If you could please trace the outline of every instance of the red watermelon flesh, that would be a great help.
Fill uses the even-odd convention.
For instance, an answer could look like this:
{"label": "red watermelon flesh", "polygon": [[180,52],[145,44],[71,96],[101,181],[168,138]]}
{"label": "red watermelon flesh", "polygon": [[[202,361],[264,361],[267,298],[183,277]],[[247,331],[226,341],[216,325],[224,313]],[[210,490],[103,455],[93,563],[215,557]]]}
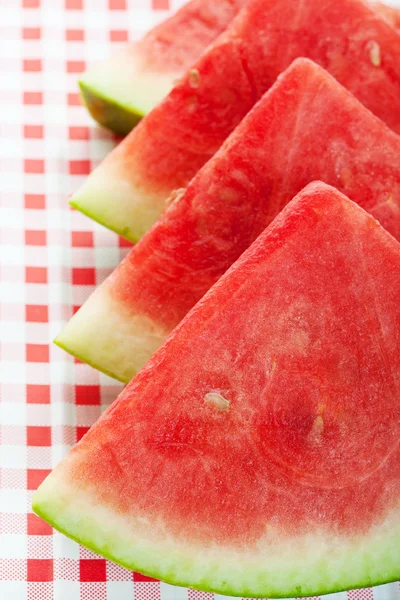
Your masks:
{"label": "red watermelon flesh", "polygon": [[163,99],[172,88],[175,82],[227,26],[247,0],[191,0],[172,16],[154,28],[140,41],[126,45],[122,50],[103,62],[93,65],[81,78],[79,83],[84,101],[93,118],[103,125],[120,134],[127,134],[142,116],[146,114]]}
{"label": "red watermelon flesh", "polygon": [[366,212],[335,189],[316,182],[301,192],[194,308],[100,420],[40,487],[34,499],[34,510],[54,526],[94,550],[129,567],[177,584],[239,595],[278,597],[312,595],[391,581],[400,577],[400,244]]}
{"label": "red watermelon flesh", "polygon": [[128,382],[188,311],[253,241],[295,194],[311,181],[320,179],[338,188],[371,213],[396,237],[400,240],[400,138],[362,105],[326,71],[308,59],[297,59],[258,103],[212,159],[200,171],[187,188],[139,243],[105,283],[94,293],[57,338],[56,342],[72,354],[119,379]]}
{"label": "red watermelon flesh", "polygon": [[371,2],[371,7],[394,28],[398,31],[400,31],[400,12],[399,8],[392,7],[387,5],[380,2]]}
{"label": "red watermelon flesh", "polygon": [[165,201],[172,191],[183,187],[215,152],[254,104],[297,56],[308,56],[326,68],[365,105],[395,130],[400,131],[400,36],[372,10],[359,0],[304,0],[298,3],[291,0],[252,0],[167,97],[101,164],[72,199],[73,206],[131,240],[136,242],[156,220],[165,207]]}

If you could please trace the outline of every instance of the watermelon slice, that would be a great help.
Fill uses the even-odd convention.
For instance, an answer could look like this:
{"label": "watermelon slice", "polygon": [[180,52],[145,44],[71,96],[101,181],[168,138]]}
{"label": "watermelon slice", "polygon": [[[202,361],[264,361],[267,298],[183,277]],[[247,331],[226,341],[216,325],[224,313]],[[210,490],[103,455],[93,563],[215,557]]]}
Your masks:
{"label": "watermelon slice", "polygon": [[168,94],[177,79],[195,62],[205,49],[227,26],[246,0],[192,0],[186,4],[176,14],[153,29],[139,42],[129,44],[109,59],[93,66],[83,75],[79,82],[83,99],[92,117],[102,125],[111,129],[119,134],[127,134],[137,123],[142,116],[146,114]]}
{"label": "watermelon slice", "polygon": [[101,164],[72,199],[73,206],[132,241],[137,241],[160,215],[171,192],[185,186],[195,174],[216,151],[228,135],[281,72],[298,56],[308,56],[325,67],[369,108],[394,129],[400,131],[400,36],[383,20],[360,0],[303,0],[299,3],[292,0],[254,0],[241,11],[228,28],[188,73],[184,79]]}
{"label": "watermelon slice", "polygon": [[276,597],[314,595],[397,580],[400,575],[400,245],[370,215],[333,188],[315,182],[298,195],[192,311],[92,429],[40,487],[33,499],[34,511],[65,534],[122,565],[179,585],[237,595]]}
{"label": "watermelon slice", "polygon": [[90,298],[56,339],[57,343],[72,354],[127,383],[185,314],[240,255],[292,197],[309,182],[319,178],[337,187],[370,212],[400,241],[400,138],[364,107],[327,72],[308,59],[297,59],[251,111],[219,151],[196,176],[187,189],[139,243],[112,275]]}
{"label": "watermelon slice", "polygon": [[[176,81],[200,56],[205,49],[228,25],[234,16],[247,0],[224,0],[217,2],[213,0],[191,0],[174,15],[150,31],[140,42],[127,44],[123,49],[106,60],[92,66],[81,78],[79,82],[83,99],[92,117],[102,125],[122,135],[129,133],[139,120],[167,95]],[[396,9],[378,2],[371,4],[373,8],[395,28],[400,29],[400,12]]]}

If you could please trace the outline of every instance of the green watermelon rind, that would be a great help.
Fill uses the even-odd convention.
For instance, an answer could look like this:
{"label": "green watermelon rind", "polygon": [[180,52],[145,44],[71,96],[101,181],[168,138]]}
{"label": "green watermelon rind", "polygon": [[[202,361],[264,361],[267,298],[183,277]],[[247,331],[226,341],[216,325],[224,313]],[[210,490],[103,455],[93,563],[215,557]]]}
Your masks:
{"label": "green watermelon rind", "polygon": [[[215,582],[213,580],[213,565],[197,559],[196,548],[183,545],[177,547],[161,540],[141,540],[133,535],[129,540],[129,524],[117,515],[113,516],[111,511],[87,502],[86,509],[79,511],[79,502],[85,495],[78,488],[74,491],[74,483],[68,485],[63,478],[65,463],[48,477],[33,497],[33,509],[36,514],[66,536],[104,557],[124,567],[175,585],[233,596],[265,598],[282,598],[315,596],[395,582],[399,576],[399,566],[395,567],[394,557],[390,556],[386,544],[386,555],[380,559],[380,564],[391,563],[393,566],[384,577],[360,577],[355,581],[352,569],[348,570],[346,581],[329,586],[329,573],[321,573],[321,563],[309,566],[309,575],[304,577],[304,565],[292,565],[278,575],[282,584],[268,587],[263,570],[265,566],[264,561],[257,570],[257,565],[252,561],[250,569],[246,566],[246,578],[252,582],[241,586],[239,582],[235,585],[229,580],[238,576],[238,565],[233,563],[224,569],[222,581],[216,565],[214,570]],[[347,557],[342,558],[341,563],[347,567],[352,563],[357,570],[357,557],[349,548]],[[365,572],[373,568],[375,554],[371,553],[358,568]],[[311,582],[306,585],[291,584],[293,580],[291,575],[301,570],[301,577]],[[130,548],[128,559],[126,553],[127,544]],[[396,535],[391,532],[394,544]],[[312,584],[313,579],[318,581],[317,585]],[[119,527],[123,521],[125,526]],[[198,548],[199,552],[206,550]]]}
{"label": "green watermelon rind", "polygon": [[127,135],[146,114],[152,110],[170,91],[177,76],[176,71],[164,72],[156,69],[152,71],[144,64],[140,52],[134,44],[128,44],[125,48],[103,61],[93,65],[80,77],[78,81],[83,101],[93,119],[105,127],[121,135]]}
{"label": "green watermelon rind", "polygon": [[94,120],[104,127],[110,129],[117,134],[124,136],[128,134],[139,122],[145,115],[145,111],[135,107],[125,105],[114,98],[96,89],[92,85],[88,85],[83,77],[78,82],[83,102],[88,111]]}
{"label": "green watermelon rind", "polygon": [[118,376],[105,368],[85,358],[83,354],[78,353],[67,345],[67,344],[57,337],[53,339],[53,343],[58,347],[80,361],[86,364],[108,376],[120,382],[125,384],[129,383],[129,379],[123,379]]}
{"label": "green watermelon rind", "polygon": [[[102,217],[99,213],[94,213],[83,204],[81,202],[79,192],[69,200],[70,206],[80,212],[100,225],[122,237],[128,241],[134,244],[138,242],[141,238],[141,236],[135,234],[129,227],[121,228],[115,225],[110,226],[110,223],[106,223],[107,219]],[[87,197],[83,199],[87,200]]]}

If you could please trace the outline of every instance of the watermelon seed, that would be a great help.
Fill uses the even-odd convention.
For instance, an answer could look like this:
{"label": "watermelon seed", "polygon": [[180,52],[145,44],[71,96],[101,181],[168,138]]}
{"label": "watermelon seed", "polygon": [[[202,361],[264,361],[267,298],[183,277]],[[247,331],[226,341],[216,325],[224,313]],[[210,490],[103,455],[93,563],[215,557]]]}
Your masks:
{"label": "watermelon seed", "polygon": [[189,72],[189,86],[194,89],[198,88],[200,84],[200,74],[198,70],[196,69],[191,69]]}
{"label": "watermelon seed", "polygon": [[176,201],[177,202],[183,196],[185,192],[185,188],[179,188],[172,191],[165,201],[165,206],[169,206]]}
{"label": "watermelon seed", "polygon": [[374,66],[379,67],[381,64],[381,53],[379,44],[375,41],[373,40],[369,42],[368,46],[369,54],[371,62]]}
{"label": "watermelon seed", "polygon": [[204,399],[205,403],[209,405],[214,407],[220,411],[228,411],[230,404],[229,400],[225,399],[223,396],[218,393],[214,392],[210,392],[205,395]]}
{"label": "watermelon seed", "polygon": [[319,415],[315,418],[310,433],[310,441],[314,442],[315,443],[321,443],[324,426],[323,416]]}

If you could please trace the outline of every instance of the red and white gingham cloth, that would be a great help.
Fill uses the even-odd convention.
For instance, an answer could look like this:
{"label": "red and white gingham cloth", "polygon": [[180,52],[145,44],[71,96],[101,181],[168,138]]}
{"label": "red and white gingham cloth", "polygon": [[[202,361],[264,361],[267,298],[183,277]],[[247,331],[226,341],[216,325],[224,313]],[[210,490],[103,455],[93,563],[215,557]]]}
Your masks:
{"label": "red and white gingham cloth", "polygon": [[[173,587],[130,572],[98,557],[55,531],[31,512],[31,495],[46,475],[85,432],[122,388],[113,380],[70,357],[50,343],[63,324],[116,265],[128,250],[129,244],[68,207],[67,198],[114,145],[113,136],[93,123],[79,101],[76,79],[89,63],[107,56],[128,39],[135,39],[181,4],[182,0],[80,0],[0,0],[0,194],[0,285],[0,348],[1,364],[0,387],[0,600],[188,600],[213,599],[214,595]],[[399,583],[374,589],[338,594],[338,600],[400,600]]]}

